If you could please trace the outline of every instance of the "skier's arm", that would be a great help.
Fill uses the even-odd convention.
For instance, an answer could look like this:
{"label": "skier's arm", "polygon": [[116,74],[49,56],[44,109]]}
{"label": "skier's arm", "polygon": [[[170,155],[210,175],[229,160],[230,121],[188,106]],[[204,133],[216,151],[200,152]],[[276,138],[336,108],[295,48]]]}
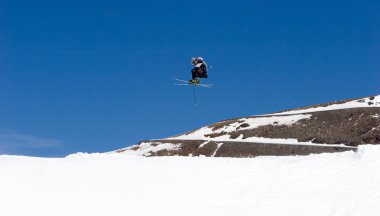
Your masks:
{"label": "skier's arm", "polygon": [[205,64],[201,63],[197,63],[195,66],[195,67],[199,68],[203,67],[201,66]]}

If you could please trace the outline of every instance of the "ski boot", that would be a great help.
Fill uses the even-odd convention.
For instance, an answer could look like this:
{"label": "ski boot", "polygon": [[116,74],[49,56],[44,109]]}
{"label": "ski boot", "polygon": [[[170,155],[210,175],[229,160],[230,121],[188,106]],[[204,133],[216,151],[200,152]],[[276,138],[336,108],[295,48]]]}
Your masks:
{"label": "ski boot", "polygon": [[194,85],[199,84],[200,84],[200,79],[199,78],[195,78],[193,79],[188,81],[190,85],[191,84],[196,84]]}

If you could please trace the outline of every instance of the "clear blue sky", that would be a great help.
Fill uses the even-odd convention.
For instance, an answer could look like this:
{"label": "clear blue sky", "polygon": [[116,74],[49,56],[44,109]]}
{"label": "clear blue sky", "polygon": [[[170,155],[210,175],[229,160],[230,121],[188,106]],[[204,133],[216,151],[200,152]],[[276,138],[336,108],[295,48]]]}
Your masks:
{"label": "clear blue sky", "polygon": [[[2,0],[0,7],[0,154],[17,154],[43,156],[61,156],[80,151],[89,152],[102,152],[124,147],[145,139],[162,138],[191,130],[222,119],[267,113],[290,108],[341,99],[380,94],[380,1],[303,1],[171,1],[80,1]],[[204,81],[216,85],[211,89],[197,89],[199,105],[195,108],[191,88],[173,85],[172,76],[189,80],[191,67],[190,60],[191,56],[203,56],[212,68],[209,72],[209,79]]]}

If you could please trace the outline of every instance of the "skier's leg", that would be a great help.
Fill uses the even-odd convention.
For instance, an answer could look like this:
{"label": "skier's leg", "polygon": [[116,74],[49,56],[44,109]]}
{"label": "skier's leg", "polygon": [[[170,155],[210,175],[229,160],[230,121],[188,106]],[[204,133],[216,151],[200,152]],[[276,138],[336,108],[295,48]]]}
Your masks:
{"label": "skier's leg", "polygon": [[192,77],[193,81],[198,75],[197,70],[197,68],[193,68],[191,72],[192,72]]}
{"label": "skier's leg", "polygon": [[188,83],[197,83],[198,75],[198,68],[194,68],[191,70],[192,74],[192,79],[188,81],[190,82]]}

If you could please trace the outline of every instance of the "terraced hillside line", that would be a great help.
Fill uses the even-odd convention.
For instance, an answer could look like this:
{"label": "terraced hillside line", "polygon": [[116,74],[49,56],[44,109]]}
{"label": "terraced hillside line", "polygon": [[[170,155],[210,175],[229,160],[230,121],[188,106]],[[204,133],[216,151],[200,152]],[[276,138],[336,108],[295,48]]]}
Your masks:
{"label": "terraced hillside line", "polygon": [[155,152],[150,152],[148,156],[202,156],[200,155],[211,157],[245,157],[268,156],[278,156],[301,155],[305,155],[331,152],[356,151],[357,147],[323,145],[307,145],[285,144],[260,143],[225,141],[195,140],[168,140],[164,139],[162,140],[157,140],[143,141],[151,143],[151,145],[156,145],[162,143],[170,143],[178,145],[178,148],[171,150],[162,150]]}

